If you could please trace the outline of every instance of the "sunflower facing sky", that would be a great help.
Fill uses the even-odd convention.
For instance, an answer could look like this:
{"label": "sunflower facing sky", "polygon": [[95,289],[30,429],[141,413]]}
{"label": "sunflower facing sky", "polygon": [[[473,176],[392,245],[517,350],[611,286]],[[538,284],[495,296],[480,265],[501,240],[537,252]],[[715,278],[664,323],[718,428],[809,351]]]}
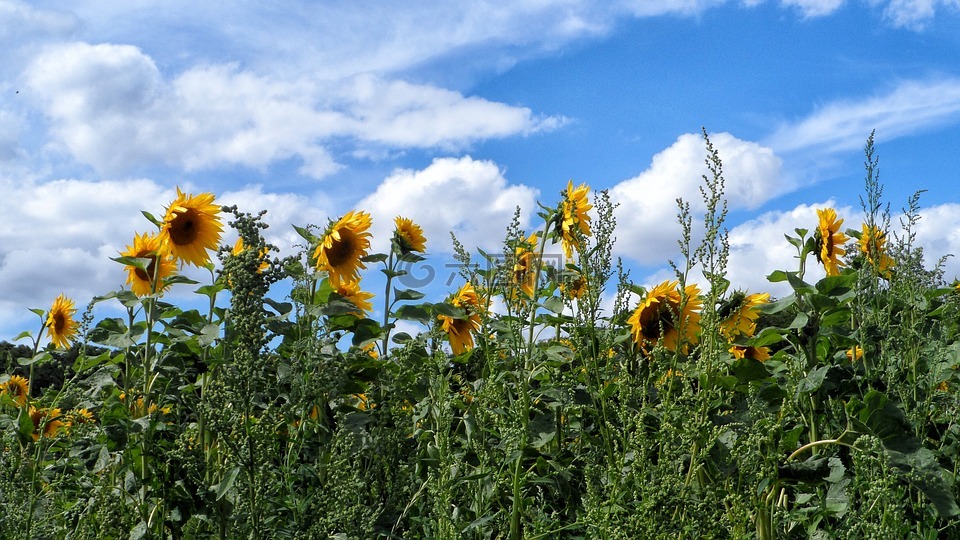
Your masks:
{"label": "sunflower facing sky", "polygon": [[875,269],[879,275],[885,278],[889,278],[895,261],[887,254],[886,247],[886,233],[863,223],[861,235],[859,242],[859,247],[861,252]]}
{"label": "sunflower facing sky", "polygon": [[840,258],[846,251],[841,247],[849,239],[846,235],[839,231],[844,219],[837,219],[836,211],[831,208],[817,210],[819,224],[814,236],[817,243],[817,249],[816,254],[817,260],[823,264],[828,276],[834,276],[839,275],[840,271],[839,267],[846,265]]}
{"label": "sunflower facing sky", "polygon": [[693,284],[686,286],[682,295],[678,287],[678,281],[665,281],[649,291],[628,320],[634,342],[646,351],[660,340],[667,350],[676,351],[679,344],[691,344],[696,342],[700,318],[699,310],[702,305],[699,288]]}
{"label": "sunflower facing sky", "polygon": [[126,250],[120,254],[125,257],[144,258],[151,260],[145,271],[132,265],[126,265],[125,269],[128,273],[126,282],[136,296],[144,296],[154,293],[153,282],[154,277],[158,278],[158,283],[156,292],[161,293],[168,287],[165,283],[166,278],[176,273],[176,265],[174,260],[164,253],[162,242],[159,235],[145,233],[141,235],[135,234],[133,245],[128,245]]}
{"label": "sunflower facing sky", "polygon": [[454,295],[450,302],[453,306],[464,308],[469,312],[467,318],[460,319],[447,315],[438,315],[443,330],[447,333],[452,351],[456,356],[475,347],[472,332],[480,328],[480,317],[477,311],[479,307],[479,298],[472,284],[468,282]]}
{"label": "sunflower facing sky", "polygon": [[395,219],[395,227],[393,241],[402,256],[413,252],[420,253],[425,252],[425,239],[422,228],[410,219],[397,216]]}
{"label": "sunflower facing sky", "polygon": [[720,331],[726,339],[732,341],[740,337],[750,337],[754,334],[756,327],[756,322],[760,314],[758,308],[770,301],[770,294],[762,293],[746,295],[741,292],[736,292],[725,302],[720,307],[718,313],[720,317]]}
{"label": "sunflower facing sky", "polygon": [[364,212],[351,211],[329,227],[314,253],[318,271],[324,271],[328,273],[331,286],[335,288],[339,287],[342,281],[356,281],[360,279],[359,270],[367,267],[360,259],[367,255],[370,245],[370,235],[367,231],[372,223],[370,215]]}
{"label": "sunflower facing sky", "polygon": [[54,346],[58,348],[69,348],[70,342],[77,332],[77,322],[72,318],[77,311],[74,306],[74,302],[61,293],[55,300],[48,313],[45,325],[49,335]]}
{"label": "sunflower facing sky", "polygon": [[572,259],[574,248],[581,248],[579,235],[586,236],[591,236],[590,222],[591,218],[587,212],[594,206],[588,202],[589,187],[584,183],[574,189],[571,179],[565,193],[565,198],[562,204],[562,213],[560,225],[562,240],[562,246],[567,259]]}
{"label": "sunflower facing sky", "polygon": [[0,385],[0,395],[7,394],[11,397],[11,399],[21,407],[25,406],[27,402],[29,389],[29,381],[24,377],[17,375],[12,375],[9,380]]}
{"label": "sunflower facing sky", "polygon": [[207,264],[210,260],[209,250],[217,250],[223,228],[219,215],[222,208],[214,203],[214,194],[204,193],[195,196],[183,193],[177,186],[177,197],[167,208],[160,234],[162,244],[169,254],[179,261],[199,267]]}

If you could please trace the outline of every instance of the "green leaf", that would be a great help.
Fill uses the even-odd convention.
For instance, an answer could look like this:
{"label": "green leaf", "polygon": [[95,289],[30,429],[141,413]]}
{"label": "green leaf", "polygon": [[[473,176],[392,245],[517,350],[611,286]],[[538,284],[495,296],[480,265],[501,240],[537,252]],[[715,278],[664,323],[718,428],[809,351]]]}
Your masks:
{"label": "green leaf", "polygon": [[386,261],[388,256],[385,254],[379,253],[371,254],[360,258],[361,261],[367,263],[373,263],[382,262]]}
{"label": "green leaf", "polygon": [[788,296],[775,301],[764,304],[756,308],[763,313],[768,314],[775,314],[794,305],[796,299],[795,295],[792,294]]}
{"label": "green leaf", "polygon": [[776,270],[767,276],[767,281],[775,283],[780,282],[786,281],[788,279],[787,272],[780,270]]}
{"label": "green leaf", "polygon": [[826,375],[829,370],[830,366],[821,366],[807,374],[799,383],[797,389],[797,394],[812,393],[819,389],[822,385]]}
{"label": "green leaf", "polygon": [[31,358],[20,358],[17,363],[22,366],[29,366],[36,363],[46,361],[52,359],[52,355],[48,352],[42,352],[37,354]]}
{"label": "green leaf", "polygon": [[14,338],[14,341],[18,341],[25,338],[33,336],[31,335],[33,334],[29,331],[23,331]]}
{"label": "green leaf", "polygon": [[311,233],[308,229],[294,225],[292,225],[296,232],[303,238],[308,241],[311,245],[320,243],[320,238]]}
{"label": "green leaf", "polygon": [[406,320],[411,320],[425,324],[430,324],[434,318],[424,305],[402,305],[394,312],[394,316],[399,319]]}
{"label": "green leaf", "polygon": [[147,211],[141,210],[142,215],[149,221],[156,226],[160,228],[163,224],[163,221],[157,218],[151,213]]}
{"label": "green leaf", "polygon": [[732,369],[735,376],[742,382],[764,379],[770,376],[764,364],[756,359],[748,358],[737,359],[733,362]]}
{"label": "green leaf", "polygon": [[543,307],[556,314],[562,314],[564,308],[564,304],[561,298],[557,296],[552,296],[546,299],[543,303]]}
{"label": "green leaf", "polygon": [[221,500],[233,486],[241,469],[241,466],[236,466],[227,471],[222,481],[210,487],[216,491],[216,500]]}
{"label": "green leaf", "polygon": [[110,351],[106,351],[96,357],[91,357],[84,355],[78,355],[78,356],[72,367],[75,372],[80,373],[97,366],[109,360],[111,357]]}
{"label": "green leaf", "polygon": [[421,292],[416,290],[410,289],[400,289],[394,288],[394,301],[415,300],[413,301],[422,299],[425,295]]}

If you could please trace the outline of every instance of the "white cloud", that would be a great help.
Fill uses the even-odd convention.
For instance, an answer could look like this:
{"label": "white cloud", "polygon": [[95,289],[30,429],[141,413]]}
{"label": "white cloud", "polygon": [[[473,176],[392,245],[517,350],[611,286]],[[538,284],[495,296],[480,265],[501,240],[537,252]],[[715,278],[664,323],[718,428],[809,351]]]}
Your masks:
{"label": "white cloud", "polygon": [[409,218],[422,227],[427,241],[427,250],[432,253],[452,253],[451,230],[468,250],[478,247],[497,252],[517,206],[521,207],[521,227],[529,227],[530,216],[536,207],[537,190],[523,185],[510,185],[496,164],[489,161],[474,160],[468,156],[461,158],[437,158],[424,170],[397,170],[382,182],[376,191],[358,203],[357,208],[371,213],[373,217],[372,231],[378,252],[386,249],[393,229],[393,220],[397,215]]}
{"label": "white cloud", "polygon": [[[954,203],[949,203],[921,209],[920,214],[921,219],[917,222],[915,230],[917,244],[924,249],[924,264],[928,269],[933,267],[942,256],[949,255],[945,262],[945,279],[951,280],[960,276],[960,204]],[[898,226],[900,218],[896,217],[893,223]]]}
{"label": "white cloud", "polygon": [[[705,208],[699,189],[703,184],[702,176],[708,173],[705,163],[707,153],[702,136],[695,134],[683,134],[671,146],[654,156],[650,167],[639,175],[616,185],[610,191],[612,202],[620,204],[615,213],[617,221],[617,241],[616,248],[619,253],[643,264],[662,264],[677,251],[677,242],[682,236],[677,219],[677,197],[690,204],[694,217],[699,217]],[[709,135],[722,160],[726,194],[730,209],[753,209],[787,189],[781,178],[781,160],[771,149],[753,142],[740,140],[728,133]]]}
{"label": "white cloud", "polygon": [[832,14],[844,4],[845,0],[781,0],[781,4],[785,6],[797,8],[801,12],[804,17],[809,18],[818,17]]}
{"label": "white cloud", "polygon": [[938,9],[946,8],[955,10],[960,9],[960,0],[890,0],[883,12],[885,18],[896,27],[902,27],[921,31],[929,21],[934,18]]}
{"label": "white cloud", "polygon": [[843,100],[827,104],[806,118],[796,122],[782,124],[764,143],[781,153],[802,150],[809,150],[829,153],[856,149],[862,147],[867,136],[875,128],[887,140],[915,134],[922,131],[957,121],[960,116],[960,79],[939,79],[923,81],[906,81],[899,83],[891,92],[862,99]]}
{"label": "white cloud", "polygon": [[529,109],[501,104],[431,86],[362,75],[334,83],[313,80],[279,81],[225,65],[193,67],[167,82],[152,59],[136,47],[125,45],[75,43],[52,48],[35,60],[28,70],[27,81],[52,121],[54,134],[77,159],[107,173],[121,173],[141,164],[164,163],[195,171],[232,163],[261,169],[279,160],[297,157],[303,161],[302,173],[319,179],[340,168],[326,146],[337,141],[352,141],[357,145],[384,145],[395,148],[464,147],[474,141],[554,129],[563,121],[559,118],[535,116]]}
{"label": "white cloud", "polygon": [[[261,220],[269,227],[262,232],[265,240],[279,249],[279,256],[294,255],[298,249],[297,245],[305,242],[293,229],[292,225],[304,227],[310,224],[324,226],[327,218],[331,215],[333,204],[321,194],[312,197],[291,193],[265,193],[261,185],[251,185],[238,190],[225,192],[217,198],[218,203],[225,205],[236,205],[239,211],[255,215],[262,210],[268,211]],[[236,234],[232,229],[225,232],[224,241],[229,244],[236,239]],[[227,214],[225,220],[232,220],[232,215]]]}

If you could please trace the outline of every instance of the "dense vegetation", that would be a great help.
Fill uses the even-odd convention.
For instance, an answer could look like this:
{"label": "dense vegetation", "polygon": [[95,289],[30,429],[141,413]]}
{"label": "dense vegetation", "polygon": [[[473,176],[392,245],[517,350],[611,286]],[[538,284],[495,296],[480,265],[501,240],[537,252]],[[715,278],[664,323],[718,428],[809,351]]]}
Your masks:
{"label": "dense vegetation", "polygon": [[[846,230],[833,209],[822,209],[810,228],[784,232],[797,253],[797,267],[775,271],[768,280],[787,283],[794,293],[781,298],[739,289],[725,278],[728,253],[721,159],[705,135],[708,175],[704,177],[704,230],[694,230],[688,203],[679,202],[681,260],[671,262],[676,278],[650,288],[639,287],[612,259],[615,225],[608,195],[569,183],[556,207],[543,206],[539,231],[520,230],[518,218],[506,232],[502,254],[472,253],[456,242],[461,279],[447,301],[429,303],[422,291],[399,288],[403,275],[426,262],[423,231],[411,221],[398,217],[389,253],[370,254],[369,215],[357,210],[323,227],[298,227],[303,249],[281,258],[263,239],[264,217],[217,206],[212,194],[178,194],[161,219],[144,211],[156,232],[140,234],[117,260],[127,273],[129,287],[92,300],[120,304],[127,316],[95,321],[62,295],[48,310],[37,310],[41,332],[20,335],[28,344],[0,348],[0,537],[7,538],[747,538],[960,538],[954,479],[960,460],[957,389],[960,384],[960,295],[938,268],[926,270],[914,237],[919,198],[909,200],[899,227],[894,229],[878,181],[872,138],[867,143],[863,223]],[[374,294],[361,290],[361,270],[380,268],[386,280],[381,321],[369,318]],[[193,287],[209,308],[188,310],[163,300],[170,287]],[[210,269],[210,281],[201,285],[178,273],[185,263]],[[225,214],[241,238],[233,248],[219,247]],[[287,299],[270,299],[270,287],[284,280],[292,291]],[[563,249],[565,265],[547,265],[545,255]],[[397,329],[398,321],[423,327],[417,335]],[[826,268],[826,278],[810,281],[814,265]]]}

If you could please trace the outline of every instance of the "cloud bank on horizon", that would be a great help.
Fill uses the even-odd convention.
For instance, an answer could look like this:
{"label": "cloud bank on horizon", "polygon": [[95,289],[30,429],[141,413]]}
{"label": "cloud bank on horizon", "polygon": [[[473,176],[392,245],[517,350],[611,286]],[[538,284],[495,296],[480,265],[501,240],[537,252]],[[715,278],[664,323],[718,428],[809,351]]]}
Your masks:
{"label": "cloud bank on horizon", "polygon": [[[554,205],[565,183],[516,176],[492,145],[575,136],[585,125],[584,109],[561,103],[542,105],[474,90],[524,65],[538,65],[615,37],[632,21],[660,18],[696,25],[726,10],[767,11],[811,25],[854,8],[843,0],[741,0],[620,0],[601,4],[576,0],[458,5],[335,2],[233,7],[179,1],[105,5],[90,1],[45,3],[43,9],[18,0],[0,0],[0,43],[10,54],[0,71],[0,310],[0,340],[27,328],[30,307],[44,307],[62,290],[81,303],[123,285],[123,274],[112,258],[148,226],[139,210],[157,212],[173,198],[175,184],[196,191],[215,191],[220,201],[253,211],[267,209],[268,240],[287,250],[299,241],[288,224],[321,224],[355,207],[373,213],[375,238],[387,238],[394,215],[404,214],[423,226],[433,254],[450,253],[450,230],[468,247],[495,248],[518,206],[523,228],[531,227],[537,200]],[[823,195],[817,204],[769,205],[830,175],[831,160],[857,151],[874,128],[888,141],[960,126],[960,64],[953,70],[908,71],[872,88],[842,89],[766,123],[767,130],[746,135],[721,130],[710,135],[723,160],[729,206],[738,221],[730,223],[730,279],[751,290],[770,290],[765,274],[793,264],[783,233],[815,224],[817,206],[838,204],[853,228],[859,209]],[[603,185],[618,206],[617,254],[643,269],[647,280],[661,276],[663,263],[677,252],[676,198],[689,201],[695,216],[703,211],[699,190],[706,152],[699,132],[672,132],[659,137],[673,142],[634,167],[634,173]],[[922,36],[939,18],[960,16],[960,0],[872,0],[868,7],[881,31]],[[955,203],[925,208],[919,240],[935,254],[956,250],[960,218]],[[386,171],[371,185],[356,181],[352,170]],[[274,183],[270,177],[280,169],[290,180]],[[224,181],[237,173],[248,180]]]}

